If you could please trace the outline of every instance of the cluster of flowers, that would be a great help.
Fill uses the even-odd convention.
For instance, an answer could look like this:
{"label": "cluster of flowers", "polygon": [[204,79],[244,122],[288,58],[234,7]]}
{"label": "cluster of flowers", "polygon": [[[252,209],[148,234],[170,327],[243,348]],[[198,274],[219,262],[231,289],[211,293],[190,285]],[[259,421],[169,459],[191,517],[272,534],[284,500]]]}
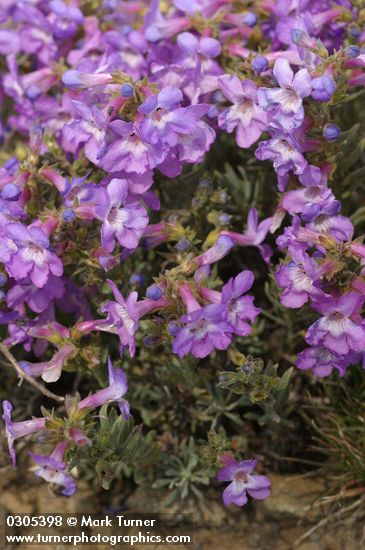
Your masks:
{"label": "cluster of flowers", "polygon": [[[50,343],[57,348],[50,361],[20,363],[25,373],[51,383],[59,380],[64,366],[78,354],[77,340],[95,330],[119,335],[121,353],[136,354],[135,335],[141,318],[158,312],[163,342],[171,345],[173,354],[203,358],[216,350],[226,350],[235,335],[247,336],[259,311],[248,292],[253,284],[253,273],[246,270],[224,284],[220,292],[211,287],[211,266],[227,255],[234,246],[256,246],[268,264],[273,250],[264,242],[268,233],[278,231],[287,213],[292,220],[277,239],[277,246],[288,256],[275,273],[284,307],[300,308],[307,302],[322,315],[307,331],[308,348],[298,355],[298,368],[313,368],[317,375],[327,376],[335,366],[343,375],[347,367],[363,358],[365,351],[365,323],[361,316],[365,293],[362,265],[365,249],[360,240],[353,241],[353,225],[339,213],[341,205],[327,184],[333,169],[326,156],[327,147],[340,138],[341,130],[331,120],[327,106],[341,101],[346,90],[365,84],[365,55],[361,49],[365,34],[358,26],[359,10],[348,0],[285,0],[253,2],[249,10],[230,0],[174,0],[170,2],[101,0],[99,17],[84,13],[82,0],[4,0],[0,17],[0,55],[6,69],[0,83],[0,101],[12,110],[0,122],[0,137],[6,143],[16,131],[27,145],[26,160],[9,157],[0,169],[0,294],[5,306],[0,314],[0,323],[8,325],[7,346],[19,345],[41,358]],[[198,255],[189,251],[182,227],[169,221],[149,225],[149,211],[159,211],[160,203],[153,186],[156,171],[171,179],[180,174],[185,164],[199,164],[221,132],[235,133],[238,146],[245,149],[260,141],[254,153],[258,160],[270,160],[276,173],[280,200],[272,216],[259,222],[257,210],[251,208],[244,234],[222,229],[214,245]],[[107,281],[114,297],[101,308],[104,318],[94,319],[89,298],[73,276],[79,260],[72,239],[82,249],[90,235],[96,234],[91,248],[86,250],[89,262],[109,273],[142,244],[151,248],[168,241],[177,241],[176,267],[160,275],[141,301],[134,289],[125,299],[112,279]],[[48,457],[33,455],[39,475],[65,486],[65,494],[72,494],[75,484],[65,471],[64,455],[71,444],[91,444],[75,427]],[[252,497],[264,498],[269,492],[267,479],[252,481],[253,462],[227,463],[218,479],[234,480],[225,502],[246,503],[245,486]],[[117,399],[126,418],[130,413],[122,397],[126,390],[125,376],[109,364],[110,386],[78,403],[78,410],[88,410]],[[44,418],[13,424],[10,417],[11,405],[5,401],[4,414],[12,457],[14,438],[48,428]],[[69,314],[75,323],[69,328],[58,323],[57,311]],[[344,269],[351,274],[345,281],[339,276]]]}

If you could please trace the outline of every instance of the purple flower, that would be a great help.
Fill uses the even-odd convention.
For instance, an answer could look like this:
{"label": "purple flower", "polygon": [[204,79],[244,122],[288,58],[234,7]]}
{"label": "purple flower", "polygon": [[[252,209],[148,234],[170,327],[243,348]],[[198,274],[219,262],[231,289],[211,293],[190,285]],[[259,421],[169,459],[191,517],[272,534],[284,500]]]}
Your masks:
{"label": "purple flower", "polygon": [[208,265],[215,263],[225,257],[231,250],[234,246],[234,241],[229,237],[225,235],[220,235],[212,247],[207,250],[197,258],[200,267]]}
{"label": "purple flower", "polygon": [[119,336],[123,348],[128,347],[131,357],[133,357],[135,353],[135,333],[138,327],[139,316],[140,317],[137,305],[137,301],[138,295],[136,291],[131,292],[126,301],[113,281],[108,280],[108,283],[113,292],[116,301],[109,301],[102,307],[101,311],[109,314],[105,322],[110,326],[113,327]]}
{"label": "purple flower", "polygon": [[[214,129],[202,120],[198,120],[192,132],[188,134],[181,134],[179,142],[177,146],[177,152],[179,163],[183,162],[190,163],[198,163],[202,161],[206,152],[208,151],[216,136]],[[204,104],[190,106],[192,110],[196,111],[196,116],[202,116],[201,113],[206,109]],[[179,172],[181,171],[182,167],[179,167]],[[162,171],[161,165],[159,168]]]}
{"label": "purple flower", "polygon": [[258,100],[260,107],[270,113],[270,123],[279,126],[288,132],[300,126],[304,119],[304,111],[302,103],[302,99],[310,95],[312,89],[310,76],[307,69],[300,69],[295,75],[286,59],[280,58],[275,62],[273,72],[275,77],[281,88],[267,88],[263,87],[258,90]]}
{"label": "purple flower", "polygon": [[13,408],[11,403],[8,401],[3,401],[3,413],[2,417],[5,423],[6,433],[9,451],[13,465],[14,467],[16,464],[16,457],[14,447],[14,441],[19,438],[44,429],[45,427],[45,418],[34,418],[30,420],[19,422],[12,422],[11,413]]}
{"label": "purple flower", "polygon": [[222,288],[222,296],[221,303],[226,306],[226,320],[234,329],[234,333],[240,336],[246,336],[251,333],[252,329],[247,321],[252,323],[262,310],[255,307],[253,303],[253,296],[243,296],[252,286],[255,277],[251,271],[246,270],[237,275],[235,278],[231,278]]}
{"label": "purple flower", "polygon": [[132,250],[137,248],[139,241],[148,222],[148,218],[147,211],[137,201],[126,204],[128,196],[128,184],[127,180],[114,178],[110,182],[105,189],[107,193],[100,195],[104,200],[104,204],[97,205],[97,217],[103,221],[101,231],[101,242],[103,246],[108,252],[112,252],[115,247],[115,239],[122,246]]}
{"label": "purple flower", "polygon": [[101,155],[100,162],[100,166],[108,172],[113,172],[124,171],[128,173],[134,172],[138,174],[143,174],[150,169],[154,168],[163,161],[166,155],[165,149],[147,142],[142,135],[138,125],[120,120],[114,120],[109,124],[108,129],[112,134],[110,141]]}
{"label": "purple flower", "polygon": [[63,297],[65,290],[65,285],[64,280],[60,277],[55,277],[54,275],[50,275],[46,284],[41,289],[34,285],[28,277],[19,283],[11,287],[7,294],[6,301],[9,308],[15,308],[25,303],[28,305],[31,310],[37,313],[40,313],[46,310],[50,303]]}
{"label": "purple flower", "polygon": [[307,224],[307,228],[319,234],[328,234],[333,237],[337,241],[349,241],[353,238],[354,228],[349,218],[339,215],[334,215],[321,213]]}
{"label": "purple flower", "polygon": [[236,128],[236,139],[239,146],[244,148],[249,147],[259,138],[267,126],[267,116],[263,109],[258,105],[257,89],[254,83],[249,80],[240,81],[238,77],[234,75],[225,75],[218,78],[219,85],[224,95],[229,101],[233,103],[233,106],[223,111],[218,118],[218,122],[220,127],[230,133]]}
{"label": "purple flower", "polygon": [[275,274],[275,276],[278,286],[285,289],[281,294],[280,299],[281,303],[286,307],[291,308],[297,308],[303,306],[309,299],[314,297],[322,292],[314,285],[318,284],[325,270],[324,266],[321,266],[313,259],[306,254],[303,249],[298,247],[291,249],[292,260],[287,264],[281,265]]}
{"label": "purple flower", "polygon": [[29,275],[32,282],[37,288],[41,288],[45,286],[50,275],[61,276],[63,273],[63,266],[59,257],[49,249],[50,245],[48,237],[41,227],[32,226],[26,227],[19,223],[8,223],[5,228],[7,234],[12,240],[16,244],[17,250],[12,253],[10,259],[6,265],[7,272],[17,280],[23,279]]}
{"label": "purple flower", "polygon": [[233,504],[240,506],[244,506],[247,502],[247,494],[255,499],[262,500],[268,498],[272,492],[270,491],[271,481],[265,476],[252,474],[257,464],[257,460],[248,460],[240,462],[231,459],[217,474],[217,481],[228,481],[232,482],[226,488],[223,493],[223,501],[226,506]]}
{"label": "purple flower", "polygon": [[310,347],[301,352],[297,356],[296,365],[299,369],[304,370],[312,369],[316,376],[325,377],[329,376],[332,372],[334,368],[338,370],[341,377],[345,376],[347,367],[352,363],[357,363],[355,354],[350,354],[350,356],[343,357],[336,354],[323,347]]}
{"label": "purple flower", "polygon": [[183,326],[175,336],[172,349],[179,357],[183,357],[189,353],[198,358],[202,358],[206,357],[216,349],[223,350],[227,349],[231,341],[232,328],[225,320],[225,313],[226,309],[224,305],[209,304],[203,307],[197,302],[187,284],[182,284],[179,290],[188,311],[187,315],[183,315],[180,320]]}
{"label": "purple flower", "polygon": [[269,263],[272,252],[271,247],[266,244],[262,244],[266,237],[270,229],[272,222],[272,217],[267,218],[259,223],[258,218],[258,213],[256,208],[251,208],[248,214],[246,231],[242,234],[230,231],[222,231],[220,235],[228,237],[235,243],[241,246],[256,246],[259,250],[264,260]]}
{"label": "purple flower", "polygon": [[74,427],[70,429],[70,436],[75,444],[79,447],[86,446],[91,447],[92,443],[91,439],[86,436],[83,432],[78,429]]}
{"label": "purple flower", "polygon": [[35,363],[31,363],[27,361],[21,361],[20,364],[23,370],[32,376],[41,376],[44,381],[49,383],[56,382],[60,377],[64,366],[71,357],[75,355],[76,347],[71,344],[64,344],[53,356],[49,361]]}
{"label": "purple flower", "polygon": [[302,174],[307,167],[308,163],[302,154],[299,145],[293,137],[293,136],[277,133],[276,133],[272,139],[260,142],[255,154],[256,157],[260,160],[270,160],[273,162],[273,166],[277,174],[279,191],[282,191],[286,188],[289,177],[289,172],[292,172],[297,175]]}
{"label": "purple flower", "polygon": [[332,215],[337,214],[341,206],[340,202],[336,199],[331,189],[330,189],[325,185],[309,185],[306,187],[286,192],[281,202],[281,206],[291,214],[300,213],[303,220],[309,222],[313,220],[321,214]]}
{"label": "purple flower", "polygon": [[[184,58],[179,60],[185,68],[191,68],[196,67],[199,63],[199,56],[200,56],[209,60],[218,56],[221,52],[221,45],[218,40],[208,37],[203,37],[199,39],[193,34],[189,32],[185,32],[178,35],[177,40],[177,44],[184,54]],[[207,63],[209,66],[209,61]]]}
{"label": "purple flower", "polygon": [[313,89],[311,94],[312,98],[318,101],[323,102],[327,102],[330,100],[336,89],[336,86],[332,78],[327,75],[322,76],[313,78],[312,81],[312,87]]}
{"label": "purple flower", "polygon": [[313,346],[323,346],[333,353],[343,356],[351,352],[361,352],[365,351],[365,324],[358,319],[360,311],[365,299],[365,297],[355,292],[350,292],[338,298],[330,296],[325,296],[313,302],[312,308],[324,315],[309,327],[306,336],[307,343]]}
{"label": "purple flower", "polygon": [[243,296],[252,286],[254,280],[254,276],[252,272],[247,270],[242,272],[235,277],[230,279],[223,287],[221,293],[207,288],[201,288],[201,295],[213,303],[225,305],[226,309],[225,318],[232,328],[234,333],[240,336],[246,336],[250,334],[252,329],[248,322],[253,322],[261,310],[255,307],[253,303],[254,298],[251,296]]}
{"label": "purple flower", "polygon": [[184,108],[179,106],[183,99],[183,94],[178,88],[170,87],[165,87],[159,94],[150,96],[142,103],[138,109],[139,112],[145,114],[146,118],[142,122],[140,128],[141,134],[145,140],[149,143],[155,144],[159,143],[172,147],[179,143],[179,138],[181,134],[188,134],[192,132],[196,126],[198,113],[195,107],[190,107]]}
{"label": "purple flower", "polygon": [[67,469],[67,465],[64,461],[64,455],[69,445],[67,442],[60,442],[49,456],[42,455],[31,453],[29,453],[32,459],[39,467],[33,473],[38,477],[40,477],[53,484],[62,486],[63,488],[62,494],[66,496],[70,496],[76,492],[76,484],[74,480],[70,475],[66,473]]}
{"label": "purple flower", "polygon": [[51,20],[53,33],[56,38],[61,39],[72,38],[77,31],[78,25],[82,24],[84,20],[82,12],[75,6],[69,6],[61,0],[52,0],[49,4],[49,8],[51,11],[51,16],[48,18]]}
{"label": "purple flower", "polygon": [[82,144],[84,147],[85,153],[88,159],[95,164],[98,164],[100,156],[104,150],[106,143],[105,141],[106,137],[107,119],[103,112],[95,106],[90,107],[81,101],[73,100],[72,105],[75,111],[75,120],[69,124],[64,126],[62,133],[62,145],[66,151],[77,155]]}
{"label": "purple flower", "polygon": [[20,40],[18,33],[12,30],[8,29],[0,29],[0,54],[4,55],[15,54],[19,52],[21,48]]}
{"label": "purple flower", "polygon": [[78,404],[78,409],[88,408],[93,409],[108,403],[117,402],[123,418],[127,421],[130,416],[130,408],[128,402],[123,397],[128,390],[127,379],[125,374],[122,369],[114,368],[111,361],[110,357],[108,357],[108,366],[109,384],[106,388],[102,389],[82,400]]}
{"label": "purple flower", "polygon": [[132,358],[135,353],[135,333],[138,327],[138,323],[140,315],[137,305],[138,294],[134,291],[129,294],[126,301],[112,280],[107,280],[108,283],[113,292],[116,301],[108,301],[100,310],[108,313],[107,319],[93,320],[82,322],[77,325],[77,330],[83,333],[87,333],[95,330],[118,334],[120,339],[122,350],[128,347]]}

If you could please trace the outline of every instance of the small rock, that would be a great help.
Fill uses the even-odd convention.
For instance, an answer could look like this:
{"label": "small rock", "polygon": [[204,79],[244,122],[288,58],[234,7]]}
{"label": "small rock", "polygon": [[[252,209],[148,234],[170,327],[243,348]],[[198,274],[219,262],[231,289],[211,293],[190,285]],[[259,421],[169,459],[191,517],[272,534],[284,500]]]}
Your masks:
{"label": "small rock", "polygon": [[262,506],[258,507],[262,513],[277,517],[282,516],[290,516],[298,518],[305,518],[309,519],[318,514],[318,510],[313,510],[312,505],[325,490],[325,484],[319,479],[313,479],[300,477],[292,475],[285,476],[281,475],[271,474],[270,478],[272,483],[272,493],[271,497],[262,502]]}
{"label": "small rock", "polygon": [[32,513],[34,509],[34,505],[29,501],[25,500],[22,496],[21,491],[17,492],[13,489],[4,491],[0,494],[0,502],[1,506],[5,508],[7,512],[17,514],[28,513]]}

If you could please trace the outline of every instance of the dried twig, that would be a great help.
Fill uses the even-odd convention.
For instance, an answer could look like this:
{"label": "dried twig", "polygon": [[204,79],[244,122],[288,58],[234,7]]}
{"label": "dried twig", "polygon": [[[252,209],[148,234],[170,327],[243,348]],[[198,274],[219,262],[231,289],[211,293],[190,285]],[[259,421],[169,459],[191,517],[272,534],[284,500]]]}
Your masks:
{"label": "dried twig", "polygon": [[361,498],[350,505],[346,507],[342,508],[336,512],[327,516],[313,526],[308,530],[294,543],[293,548],[297,548],[302,542],[313,534],[317,530],[333,520],[347,512],[351,511],[355,509],[363,503],[363,499]]}
{"label": "dried twig", "polygon": [[21,381],[24,379],[25,380],[40,392],[47,397],[53,400],[60,402],[64,402],[64,397],[55,394],[46,388],[23,370],[9,350],[4,344],[0,342],[0,350],[7,360],[16,371]]}

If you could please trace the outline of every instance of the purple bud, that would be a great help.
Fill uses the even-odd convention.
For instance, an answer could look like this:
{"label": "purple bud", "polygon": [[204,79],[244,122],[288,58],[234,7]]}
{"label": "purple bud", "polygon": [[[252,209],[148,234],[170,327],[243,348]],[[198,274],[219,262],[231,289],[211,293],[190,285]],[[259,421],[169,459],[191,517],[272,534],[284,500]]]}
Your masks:
{"label": "purple bud", "polygon": [[180,328],[179,324],[177,322],[173,321],[169,323],[167,327],[168,333],[172,336],[174,336],[179,332]]}
{"label": "purple bud", "polygon": [[34,84],[30,86],[29,87],[25,92],[26,97],[31,100],[35,99],[39,97],[40,94],[41,96],[42,91],[39,87]]}
{"label": "purple bud", "polygon": [[163,296],[163,292],[161,288],[156,284],[152,284],[154,285],[149,286],[146,291],[146,297],[151,300],[155,300],[154,301],[158,300]]}
{"label": "purple bud", "polygon": [[334,93],[336,89],[336,86],[332,78],[326,75],[321,76],[313,78],[311,83],[312,85],[312,91],[311,95],[314,100],[322,102],[325,102],[329,101],[331,97]]}
{"label": "purple bud", "polygon": [[334,141],[338,139],[341,134],[341,131],[339,127],[335,124],[329,123],[330,124],[326,124],[323,130],[323,134],[324,138],[328,141]]}
{"label": "purple bud", "polygon": [[256,15],[252,12],[248,12],[244,17],[243,19],[243,23],[250,27],[254,27],[257,23],[258,19]]}
{"label": "purple bud", "polygon": [[350,45],[346,50],[346,56],[353,58],[355,58],[359,56],[361,52],[360,48],[359,47],[355,45]]}
{"label": "purple bud", "polygon": [[133,97],[134,93],[134,86],[128,83],[124,83],[126,84],[122,84],[120,89],[120,93],[122,97],[127,98]]}
{"label": "purple bud", "polygon": [[19,161],[14,157],[10,157],[4,164],[4,169],[5,167],[8,172],[16,171],[17,167],[18,169]]}
{"label": "purple bud", "polygon": [[188,249],[190,246],[190,241],[187,239],[182,239],[177,242],[176,247],[178,250],[182,252],[188,250]]}
{"label": "purple bud", "polygon": [[155,336],[152,335],[150,336],[145,337],[143,341],[145,346],[147,347],[151,347],[155,346],[160,343],[160,337],[155,335]]}
{"label": "purple bud", "polygon": [[350,28],[349,32],[352,37],[357,38],[361,35],[361,29],[358,29],[360,28],[355,26]]}
{"label": "purple bud", "polygon": [[269,62],[268,61],[265,57],[258,55],[253,60],[251,64],[252,67],[257,74],[259,74],[267,70],[269,66]]}
{"label": "purple bud", "polygon": [[221,91],[219,90],[218,90],[214,92],[212,96],[212,101],[215,103],[219,103],[223,101],[224,99],[224,97]]}
{"label": "purple bud", "polygon": [[75,89],[86,89],[94,86],[103,85],[107,84],[113,81],[113,77],[107,73],[98,73],[92,74],[86,73],[76,70],[71,69],[64,72],[61,79],[64,85],[70,88]]}
{"label": "purple bud", "polygon": [[230,220],[231,220],[232,216],[226,213],[222,213],[219,217],[219,220],[220,224],[225,225],[229,224]]}
{"label": "purple bud", "polygon": [[71,223],[76,217],[76,216],[72,208],[68,208],[64,210],[63,215],[63,220],[67,222],[67,223]]}
{"label": "purple bud", "polygon": [[234,246],[234,241],[229,237],[224,235],[220,235],[214,245],[198,257],[199,267],[200,267],[214,263],[220,260],[226,256]]}
{"label": "purple bud", "polygon": [[131,26],[126,24],[125,26],[124,24],[121,30],[123,35],[126,36],[133,30]]}
{"label": "purple bud", "polygon": [[293,43],[300,47],[307,48],[312,48],[312,49],[316,47],[316,41],[309,36],[306,32],[301,29],[296,28],[298,29],[293,29],[291,32],[291,38]]}
{"label": "purple bud", "polygon": [[22,191],[14,184],[12,183],[7,183],[3,188],[1,192],[1,196],[4,200],[15,201],[18,199]]}
{"label": "purple bud", "polygon": [[41,126],[34,124],[30,129],[29,135],[30,137],[30,146],[31,150],[35,152],[38,151],[42,143],[43,135],[43,130]]}
{"label": "purple bud", "polygon": [[129,279],[129,284],[131,285],[135,285],[142,286],[144,283],[144,276],[141,274],[135,273],[131,275]]}
{"label": "purple bud", "polygon": [[161,33],[155,25],[150,25],[149,27],[145,29],[145,38],[150,42],[154,43],[159,41],[162,37]]}
{"label": "purple bud", "polygon": [[211,104],[207,113],[207,117],[211,120],[217,118],[217,117],[219,114],[219,112],[216,105],[212,104]]}

